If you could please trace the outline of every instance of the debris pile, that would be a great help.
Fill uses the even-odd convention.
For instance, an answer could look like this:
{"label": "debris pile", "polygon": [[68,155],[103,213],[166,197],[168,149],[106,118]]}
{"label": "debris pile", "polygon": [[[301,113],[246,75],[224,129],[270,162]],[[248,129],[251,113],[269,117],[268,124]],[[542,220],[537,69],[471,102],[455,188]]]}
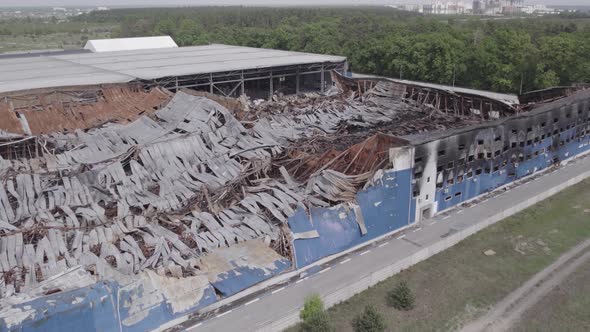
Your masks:
{"label": "debris pile", "polygon": [[[106,278],[106,265],[128,276],[152,269],[161,275],[184,277],[206,274],[213,261],[207,255],[258,239],[284,256],[291,254],[288,220],[297,210],[317,206],[325,207],[353,199],[356,192],[379,170],[389,166],[388,149],[407,143],[395,136],[464,126],[481,120],[475,117],[449,115],[384,92],[385,87],[378,84],[362,95],[341,93],[333,96],[306,95],[259,103],[241,100],[242,111],[231,111],[210,99],[180,91],[162,108],[157,107],[172,96],[160,88],[147,92],[106,88],[87,94],[79,93],[72,97],[78,105],[70,114],[65,104],[39,104],[42,110],[20,112],[0,103],[2,123],[0,150],[24,140],[33,140],[28,148],[39,149],[41,153],[22,155],[0,153],[0,272],[0,294],[4,297],[31,289],[39,282],[80,264],[99,278]],[[17,114],[23,114],[34,136],[18,136],[26,132],[22,119],[11,122]],[[103,113],[109,107],[119,111]]]}
{"label": "debris pile", "polygon": [[129,122],[144,114],[150,114],[168,102],[172,96],[170,92],[160,88],[156,88],[145,91],[137,85],[107,85],[103,86],[78,88],[65,88],[57,90],[46,90],[24,95],[20,94],[4,94],[0,99],[0,130],[12,133],[34,135],[73,131],[80,129],[92,128],[108,122]]}

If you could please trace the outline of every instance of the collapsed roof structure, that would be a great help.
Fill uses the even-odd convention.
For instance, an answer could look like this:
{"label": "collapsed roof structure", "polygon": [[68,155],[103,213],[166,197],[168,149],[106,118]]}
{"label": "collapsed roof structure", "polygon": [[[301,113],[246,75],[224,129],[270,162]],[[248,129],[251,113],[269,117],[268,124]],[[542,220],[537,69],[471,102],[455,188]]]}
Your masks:
{"label": "collapsed roof structure", "polygon": [[[391,80],[370,79],[352,80],[333,74],[338,90],[327,95],[311,94],[273,98],[269,101],[252,101],[244,96],[235,100],[185,88],[173,92],[157,86],[112,84],[9,92],[0,95],[0,237],[0,318],[15,310],[13,297],[30,300],[105,281],[115,281],[120,285],[141,284],[142,290],[158,296],[142,297],[131,291],[122,293],[126,319],[119,314],[124,326],[142,328],[143,307],[156,308],[161,298],[184,300],[171,303],[175,313],[206,305],[299,265],[294,253],[293,241],[320,237],[317,230],[298,226],[294,216],[319,208],[335,209],[342,220],[349,209],[361,234],[366,234],[369,227],[355,202],[358,193],[383,180],[383,170],[400,167],[392,157],[391,150],[411,144],[413,135],[459,130],[526,112],[528,108],[472,90],[464,91]],[[12,327],[36,315],[19,307],[25,314]]]}
{"label": "collapsed roof structure", "polygon": [[[214,264],[206,255],[254,239],[262,240],[290,261],[290,235],[286,223],[299,207],[319,206],[326,207],[351,200],[358,189],[366,185],[377,170],[389,166],[388,149],[405,144],[397,137],[414,133],[457,128],[493,119],[488,115],[445,113],[429,105],[401,98],[395,85],[387,81],[371,82],[365,91],[351,89],[353,81],[342,80],[341,92],[333,96],[310,95],[254,104],[242,98],[230,110],[219,103],[188,90],[173,94],[160,88],[143,90],[135,86],[105,86],[5,95],[0,103],[2,139],[0,147],[0,217],[3,243],[0,261],[4,273],[16,271],[0,285],[3,296],[21,292],[74,266],[109,266],[124,274],[135,274],[150,269],[175,277],[198,275]],[[272,253],[271,262],[282,260]],[[103,272],[92,270],[100,279]],[[209,278],[214,285],[218,274]]]}

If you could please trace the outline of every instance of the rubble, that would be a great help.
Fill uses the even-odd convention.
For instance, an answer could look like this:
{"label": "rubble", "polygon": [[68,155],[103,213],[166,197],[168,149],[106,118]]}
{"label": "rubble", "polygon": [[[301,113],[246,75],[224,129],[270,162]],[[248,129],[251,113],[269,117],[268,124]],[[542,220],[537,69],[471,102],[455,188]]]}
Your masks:
{"label": "rubble", "polygon": [[171,97],[171,93],[161,88],[156,88],[145,91],[138,85],[105,85],[96,87],[49,89],[27,94],[5,93],[0,95],[0,130],[16,134],[40,135],[61,132],[68,132],[96,127],[104,123],[113,122],[129,122],[144,114],[151,114],[158,108],[167,103]]}
{"label": "rubble", "polygon": [[[268,270],[273,261],[282,261],[276,271],[285,269],[290,258],[292,237],[314,237],[318,234],[292,234],[286,223],[296,210],[330,206],[353,200],[356,192],[368,184],[376,172],[390,166],[388,150],[407,143],[396,136],[455,128],[483,121],[480,116],[448,114],[388,91],[388,85],[377,83],[365,92],[349,91],[330,96],[310,95],[277,98],[272,101],[257,103],[244,99],[214,101],[198,94],[180,91],[173,95],[162,89],[143,91],[131,88],[105,87],[87,92],[59,92],[72,98],[69,102],[55,102],[53,95],[5,98],[0,104],[0,115],[3,119],[0,134],[0,273],[0,295],[4,297],[34,289],[39,283],[81,265],[99,279],[109,278],[113,269],[124,276],[153,271],[165,276],[183,278],[209,273],[209,281],[219,281],[218,273],[229,273],[227,268],[208,271],[214,263],[210,257],[233,256],[249,246],[269,259],[254,265]],[[9,147],[30,151],[25,154],[6,152]],[[228,292],[241,288],[234,285],[223,285]],[[17,111],[14,100],[23,101]],[[230,110],[219,103],[231,103]]]}

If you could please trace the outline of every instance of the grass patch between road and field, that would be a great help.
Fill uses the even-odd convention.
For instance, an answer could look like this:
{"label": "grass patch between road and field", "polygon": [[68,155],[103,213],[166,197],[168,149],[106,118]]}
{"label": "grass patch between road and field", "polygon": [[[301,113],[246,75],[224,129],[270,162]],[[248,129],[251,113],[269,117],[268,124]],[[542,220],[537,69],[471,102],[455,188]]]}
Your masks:
{"label": "grass patch between road and field", "polygon": [[[493,305],[534,275],[553,262],[561,255],[590,236],[590,181],[586,180],[536,205],[485,229],[461,242],[455,246],[420,263],[329,309],[328,314],[337,331],[352,331],[351,320],[363,311],[366,305],[373,305],[385,318],[388,331],[452,331],[482,314]],[[397,311],[388,305],[386,294],[405,279],[415,295],[415,308],[410,311]],[[496,251],[494,256],[487,256],[482,253],[488,250]],[[294,326],[287,331],[298,331],[300,327]],[[563,326],[567,331],[569,326]]]}

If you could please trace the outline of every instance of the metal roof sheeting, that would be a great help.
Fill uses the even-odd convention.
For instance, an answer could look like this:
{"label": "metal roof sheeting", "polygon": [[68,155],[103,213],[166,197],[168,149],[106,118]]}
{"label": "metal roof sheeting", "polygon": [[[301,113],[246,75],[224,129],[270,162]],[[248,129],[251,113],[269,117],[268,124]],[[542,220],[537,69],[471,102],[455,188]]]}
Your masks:
{"label": "metal roof sheeting", "polygon": [[504,103],[508,105],[519,105],[518,95],[493,92],[489,91],[466,88],[432,83],[399,79],[373,75],[359,74],[354,73],[354,78],[372,78],[383,79],[402,84],[418,86],[422,87],[447,91],[457,93],[467,94],[480,96],[496,100]]}
{"label": "metal roof sheeting", "polygon": [[63,55],[51,55],[32,58],[22,58],[0,59],[0,92],[5,92],[41,88],[128,82],[137,79],[149,80],[158,78],[212,73],[273,67],[319,63],[338,63],[346,61],[345,57],[324,55],[216,44],[212,45],[177,48],[156,49]]}
{"label": "metal roof sheeting", "polygon": [[86,49],[96,53],[107,52],[133,50],[158,49],[163,48],[178,48],[178,46],[170,36],[156,36],[152,37],[121,38],[88,40],[84,47]]}

